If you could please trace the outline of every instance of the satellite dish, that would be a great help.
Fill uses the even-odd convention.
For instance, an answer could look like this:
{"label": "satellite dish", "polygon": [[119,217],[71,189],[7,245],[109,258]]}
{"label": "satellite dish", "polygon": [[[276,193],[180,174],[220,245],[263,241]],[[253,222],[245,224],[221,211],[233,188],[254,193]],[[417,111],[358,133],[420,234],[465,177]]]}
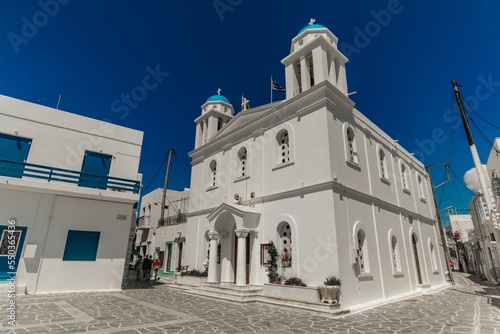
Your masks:
{"label": "satellite dish", "polygon": [[234,195],[234,199],[237,201],[241,200],[240,199],[240,197],[238,193],[235,193]]}

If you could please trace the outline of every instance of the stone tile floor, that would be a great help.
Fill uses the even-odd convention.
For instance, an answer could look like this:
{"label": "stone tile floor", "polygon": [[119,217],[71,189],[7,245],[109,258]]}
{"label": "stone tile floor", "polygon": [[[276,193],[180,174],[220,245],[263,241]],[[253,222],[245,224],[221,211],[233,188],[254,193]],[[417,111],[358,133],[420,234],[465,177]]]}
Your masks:
{"label": "stone tile floor", "polygon": [[0,333],[135,333],[174,333],[178,334],[199,333],[235,334],[240,333],[277,334],[300,333],[475,333],[500,333],[500,287],[484,283],[464,273],[453,273],[456,284],[446,289],[337,317],[332,317],[295,309],[259,303],[242,304],[192,296],[179,289],[170,288],[159,281],[139,282],[132,280],[127,281],[125,290],[117,292],[97,292],[18,296],[16,300],[16,314],[17,326],[13,327],[8,324],[8,299],[0,296]]}

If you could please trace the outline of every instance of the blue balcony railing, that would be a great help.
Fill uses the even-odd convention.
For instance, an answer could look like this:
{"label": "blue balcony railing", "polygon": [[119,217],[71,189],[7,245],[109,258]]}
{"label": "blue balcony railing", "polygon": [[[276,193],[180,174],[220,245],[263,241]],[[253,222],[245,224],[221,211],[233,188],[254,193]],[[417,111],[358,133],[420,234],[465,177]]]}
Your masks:
{"label": "blue balcony railing", "polygon": [[23,163],[0,159],[0,176],[6,176],[19,178],[26,177],[42,179],[49,182],[54,181],[75,184],[82,187],[101,189],[108,189],[116,191],[131,192],[135,194],[139,193],[140,185],[139,181],[100,175],[46,166],[29,163]]}

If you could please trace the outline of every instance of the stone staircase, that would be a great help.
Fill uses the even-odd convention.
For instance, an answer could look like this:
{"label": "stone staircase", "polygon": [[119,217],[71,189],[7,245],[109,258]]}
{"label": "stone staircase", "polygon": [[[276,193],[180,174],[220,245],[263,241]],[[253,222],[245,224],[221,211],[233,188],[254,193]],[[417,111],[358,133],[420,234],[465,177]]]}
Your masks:
{"label": "stone staircase", "polygon": [[250,302],[254,302],[258,300],[258,297],[262,297],[263,289],[264,288],[255,286],[249,286],[239,287],[232,285],[223,285],[205,284],[199,287],[193,287],[185,291],[186,293],[201,296],[215,298],[230,301],[234,301],[246,303]]}
{"label": "stone staircase", "polygon": [[[298,301],[288,299],[271,297],[263,295],[263,288],[259,286],[249,286],[239,287],[232,285],[209,284],[207,283],[201,286],[177,286],[177,288],[185,289],[185,293],[202,297],[211,298],[241,303],[246,303],[259,302],[278,306],[295,308],[323,314],[327,314],[331,316],[337,316],[349,313],[348,309],[341,308],[341,304],[332,304]],[[173,287],[178,284],[167,284]]]}

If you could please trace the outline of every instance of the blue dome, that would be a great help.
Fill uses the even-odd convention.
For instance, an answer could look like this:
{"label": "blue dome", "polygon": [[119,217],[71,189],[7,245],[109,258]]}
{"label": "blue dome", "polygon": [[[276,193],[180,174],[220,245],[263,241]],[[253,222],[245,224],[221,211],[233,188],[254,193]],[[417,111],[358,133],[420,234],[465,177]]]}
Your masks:
{"label": "blue dome", "polygon": [[311,24],[313,25],[309,25],[305,27],[301,30],[300,31],[298,34],[299,35],[306,30],[311,29],[315,29],[326,28],[326,27],[320,24]]}
{"label": "blue dome", "polygon": [[229,100],[225,97],[221,95],[214,95],[210,97],[205,101],[208,102],[212,102],[221,101],[226,103],[231,104]]}

